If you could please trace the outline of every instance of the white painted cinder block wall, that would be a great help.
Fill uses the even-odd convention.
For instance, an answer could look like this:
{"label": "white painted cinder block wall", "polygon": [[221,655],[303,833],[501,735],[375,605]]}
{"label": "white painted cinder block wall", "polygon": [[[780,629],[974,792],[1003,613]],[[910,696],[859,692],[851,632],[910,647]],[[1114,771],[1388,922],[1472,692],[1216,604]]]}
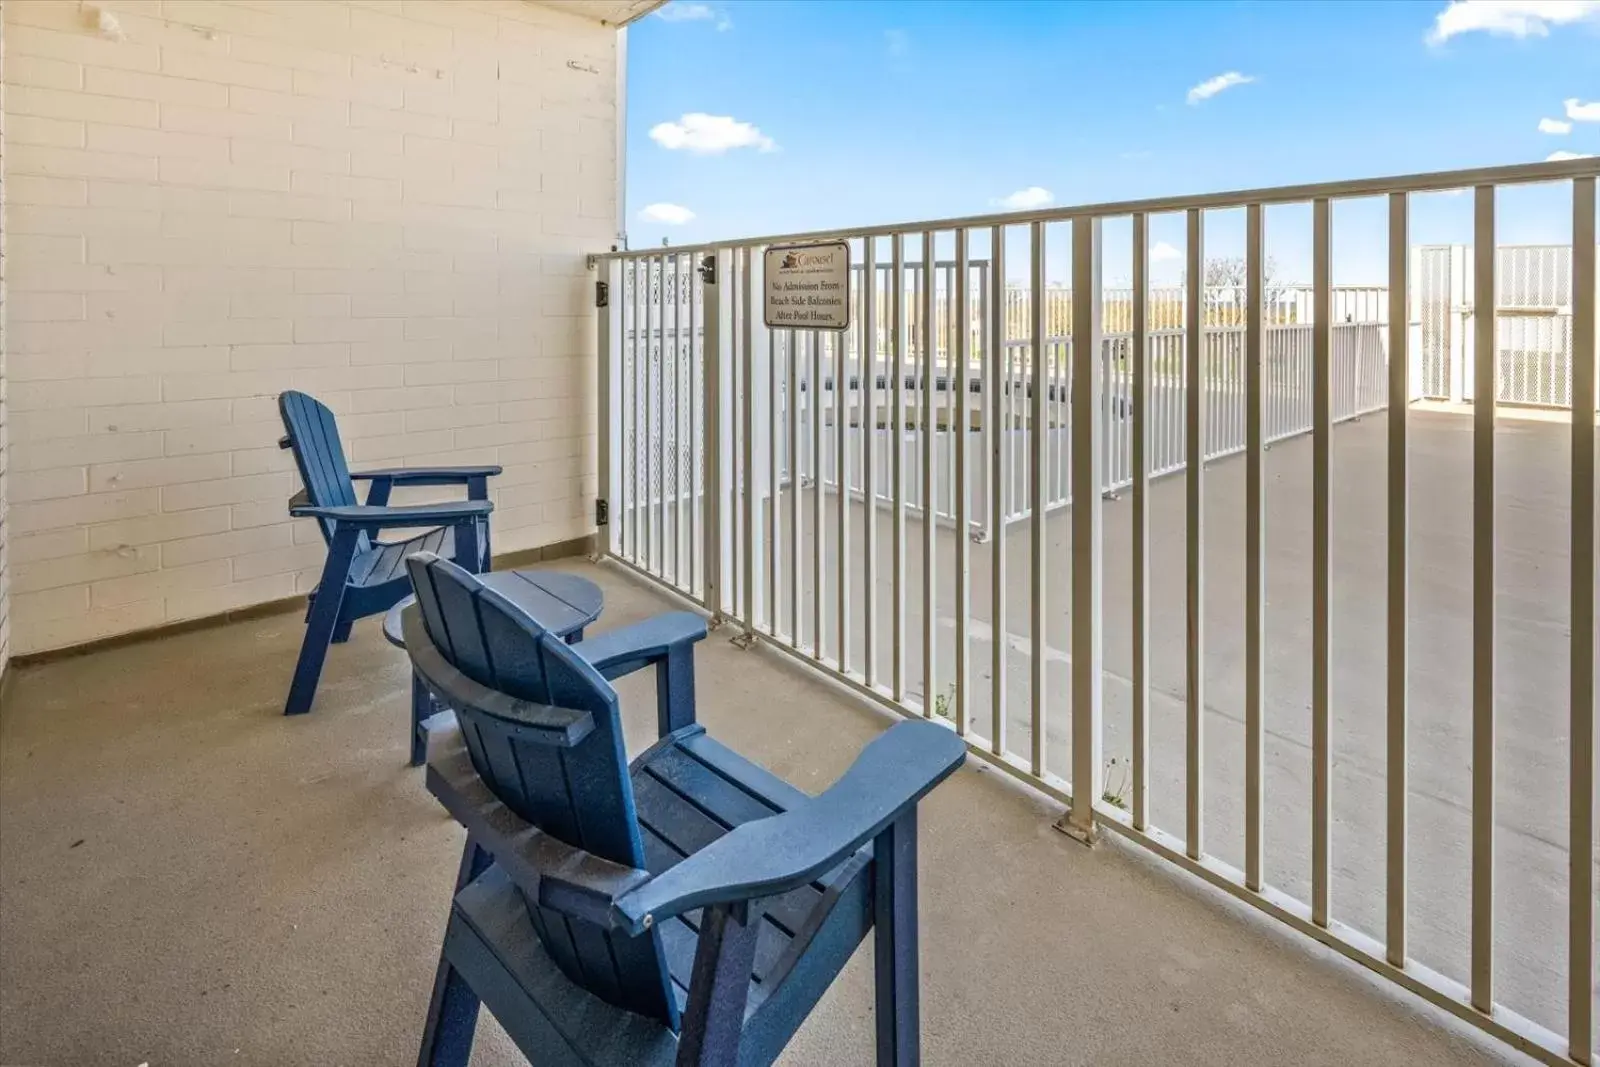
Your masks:
{"label": "white painted cinder block wall", "polygon": [[324,548],[313,524],[286,519],[286,499],[299,487],[289,454],[278,450],[277,392],[291,387],[317,394],[337,411],[353,466],[501,462],[507,473],[493,483],[497,553],[537,547],[590,533],[595,479],[592,279],[584,255],[610,247],[617,218],[618,39],[615,28],[516,0],[107,0],[103,3],[5,0],[7,298],[11,653],[36,652],[302,593],[315,585]]}
{"label": "white painted cinder block wall", "polygon": [[4,148],[5,98],[3,81],[4,59],[4,0],[0,0],[0,682],[4,679],[10,656],[9,581],[9,560],[7,510],[7,408],[5,318],[5,229],[3,219],[3,207],[5,191],[4,166]]}

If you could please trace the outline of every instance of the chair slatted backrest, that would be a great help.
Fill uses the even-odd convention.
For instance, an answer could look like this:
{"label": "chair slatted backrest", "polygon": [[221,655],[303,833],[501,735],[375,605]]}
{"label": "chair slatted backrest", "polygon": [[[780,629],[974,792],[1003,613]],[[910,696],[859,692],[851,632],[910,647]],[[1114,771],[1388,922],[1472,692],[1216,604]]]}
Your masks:
{"label": "chair slatted backrest", "polygon": [[[428,639],[455,669],[478,684],[523,701],[590,713],[595,729],[570,748],[527,740],[512,717],[477,707],[445,691],[436,694],[455,711],[475,769],[492,792],[518,816],[569,845],[609,861],[641,869],[645,863],[615,692],[605,679],[536,621],[462,568],[431,553],[417,553],[406,561]],[[531,919],[546,950],[570,979],[608,1002],[677,1027],[677,1004],[656,930],[631,938],[526,900]]]}
{"label": "chair slatted backrest", "polygon": [[[322,507],[355,505],[357,500],[334,417],[329,408],[309,395],[296,391],[287,391],[279,395],[279,409],[309,503]],[[325,539],[331,542],[333,524],[326,520],[319,520]]]}

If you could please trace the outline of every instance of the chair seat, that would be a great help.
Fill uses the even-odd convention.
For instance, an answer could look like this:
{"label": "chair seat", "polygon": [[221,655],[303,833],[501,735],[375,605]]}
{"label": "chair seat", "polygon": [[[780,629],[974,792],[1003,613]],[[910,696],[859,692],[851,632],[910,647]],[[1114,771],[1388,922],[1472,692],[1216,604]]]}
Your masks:
{"label": "chair seat", "polygon": [[[673,1063],[678,1039],[666,1026],[606,1003],[571,981],[541,944],[523,900],[497,865],[457,894],[446,942],[446,955],[501,1022],[525,1047],[564,1047],[575,1058],[551,1061],[607,1065]],[[806,886],[764,901],[747,1010],[746,1043],[740,1063],[769,1063],[804,1018],[805,1011],[847,961],[870,925],[870,847],[864,847],[837,868]],[[656,875],[712,843],[738,824],[780,813],[807,799],[806,795],[692,727],[668,736],[634,760],[630,769],[648,871]],[[694,911],[657,925],[680,1011],[685,1007],[699,936],[700,912]],[[599,1049],[591,1043],[596,1034],[609,1035]],[[804,955],[806,967],[793,966]]]}
{"label": "chair seat", "polygon": [[[405,558],[418,552],[431,552],[446,558],[454,558],[454,527],[441,527],[428,530],[407,540],[390,542],[379,542],[357,552],[353,559],[347,584],[359,588],[368,588],[403,579],[405,575]],[[479,557],[483,559],[487,526],[479,524]]]}
{"label": "chair seat", "polygon": [[[657,875],[717,840],[738,824],[784,812],[807,798],[804,794],[702,733],[672,735],[635,759],[630,771],[646,859],[646,869]],[[753,969],[751,1001],[758,1000],[764,986],[780,981],[787,969],[791,947],[823,903],[831,873],[813,884],[766,901]],[[699,910],[665,921],[659,928],[670,973],[682,1007],[690,981],[700,925]]]}

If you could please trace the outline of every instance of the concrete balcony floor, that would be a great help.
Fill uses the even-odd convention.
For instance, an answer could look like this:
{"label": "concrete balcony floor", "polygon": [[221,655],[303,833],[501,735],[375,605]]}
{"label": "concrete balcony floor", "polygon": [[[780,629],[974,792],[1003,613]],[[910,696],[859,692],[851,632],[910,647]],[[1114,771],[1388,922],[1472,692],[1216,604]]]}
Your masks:
{"label": "concrete balcony floor", "polygon": [[[303,627],[289,613],[154,640],[19,670],[0,724],[0,1063],[97,1065],[286,1064],[394,1065],[414,1058],[462,837],[405,760],[408,674],[404,656],[384,643],[374,618],[332,652],[314,713],[293,721],[278,715]],[[924,1058],[930,1064],[1462,1065],[1524,1062],[1461,1025],[1119,840],[1090,851],[1051,829],[1059,808],[972,761],[925,803],[922,848]],[[721,632],[699,647],[700,719],[728,743],[809,791],[822,790],[890,719],[769,650],[737,651]],[[862,950],[784,1055],[789,1065],[872,1062],[871,951]],[[605,587],[607,627],[672,608],[672,601],[612,569],[571,562]],[[653,731],[653,681],[637,677],[622,688],[630,751],[644,747]],[[521,1063],[492,1022],[484,1024],[474,1064]]]}

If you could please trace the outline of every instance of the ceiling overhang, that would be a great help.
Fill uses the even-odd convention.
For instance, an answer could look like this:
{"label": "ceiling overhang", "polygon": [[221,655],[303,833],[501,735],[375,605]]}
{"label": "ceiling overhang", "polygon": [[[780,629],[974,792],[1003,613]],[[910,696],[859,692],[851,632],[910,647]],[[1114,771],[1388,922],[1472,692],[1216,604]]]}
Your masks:
{"label": "ceiling overhang", "polygon": [[538,5],[581,17],[614,28],[620,28],[649,14],[664,5],[668,0],[534,0]]}

